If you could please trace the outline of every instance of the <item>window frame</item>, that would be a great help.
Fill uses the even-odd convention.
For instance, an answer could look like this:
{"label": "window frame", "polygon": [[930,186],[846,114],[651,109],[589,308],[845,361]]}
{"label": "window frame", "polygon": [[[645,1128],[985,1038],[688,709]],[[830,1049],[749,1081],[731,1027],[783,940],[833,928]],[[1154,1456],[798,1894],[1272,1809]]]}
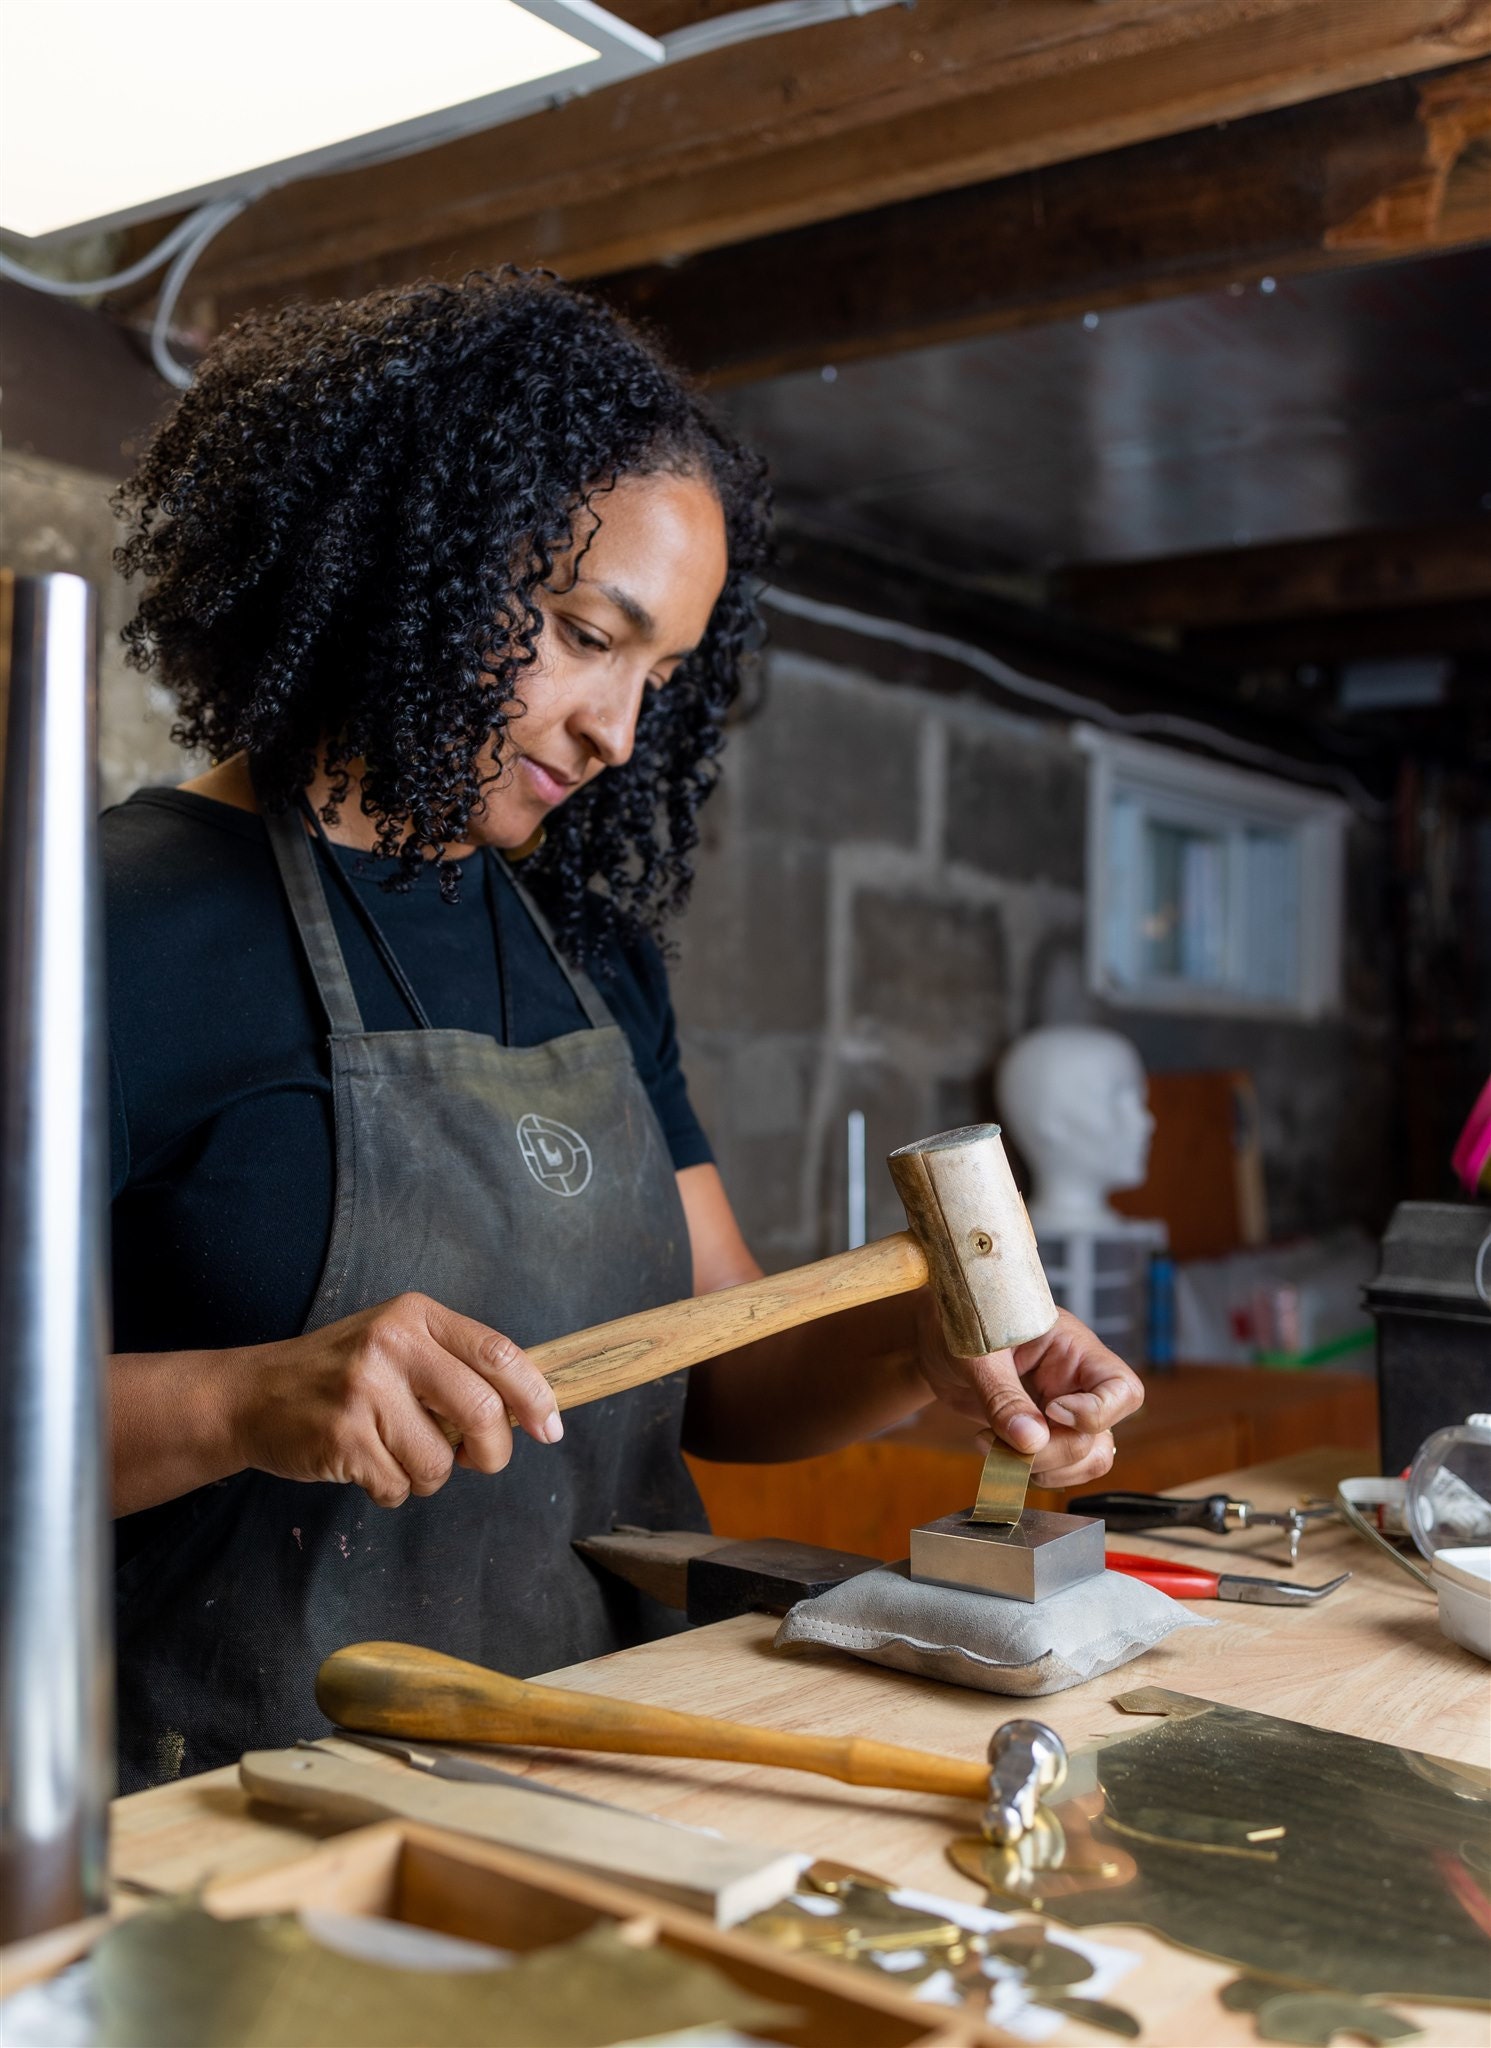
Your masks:
{"label": "window frame", "polygon": [[[1089,989],[1112,1008],[1311,1022],[1340,1012],[1342,988],[1348,805],[1338,797],[1259,772],[1226,766],[1182,751],[1080,724],[1073,728],[1073,741],[1087,757],[1086,976]],[[1255,996],[1239,986],[1205,986],[1175,976],[1132,985],[1118,979],[1110,964],[1109,927],[1118,907],[1111,851],[1115,799],[1126,796],[1137,800],[1142,818],[1221,835],[1232,850],[1251,828],[1288,832],[1298,846],[1298,980],[1293,997]],[[1228,949],[1237,957],[1246,913],[1238,891],[1230,889]]]}

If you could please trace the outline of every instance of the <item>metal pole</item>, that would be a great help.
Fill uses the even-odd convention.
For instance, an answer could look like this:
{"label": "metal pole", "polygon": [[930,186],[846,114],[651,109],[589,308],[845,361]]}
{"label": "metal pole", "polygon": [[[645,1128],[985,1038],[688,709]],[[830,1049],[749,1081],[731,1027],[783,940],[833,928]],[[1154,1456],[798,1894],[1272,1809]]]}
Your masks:
{"label": "metal pole", "polygon": [[98,1911],[104,1903],[107,1803],[113,1780],[110,1532],[105,1494],[103,1362],[107,1340],[101,924],[96,849],[96,688],[92,591],[76,576],[19,577],[0,571],[0,681],[7,699],[0,823],[0,1942],[19,1938]]}

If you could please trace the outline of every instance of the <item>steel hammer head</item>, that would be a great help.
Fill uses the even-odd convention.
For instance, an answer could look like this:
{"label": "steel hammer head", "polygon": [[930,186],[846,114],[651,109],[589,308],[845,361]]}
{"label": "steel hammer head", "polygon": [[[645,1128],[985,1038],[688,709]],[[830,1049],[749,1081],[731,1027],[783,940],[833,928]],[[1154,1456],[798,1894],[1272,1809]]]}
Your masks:
{"label": "steel hammer head", "polygon": [[1058,1318],[1025,1208],[1012,1177],[997,1123],[959,1128],[891,1152],[888,1162],[913,1233],[927,1260],[929,1281],[950,1350],[958,1357],[976,1357],[1030,1340],[1048,1331]]}
{"label": "steel hammer head", "polygon": [[1032,1719],[1014,1719],[998,1728],[989,1745],[990,1782],[982,1829],[986,1841],[1001,1845],[1015,1843],[1034,1828],[1041,1798],[1060,1787],[1067,1771],[1067,1753],[1059,1735],[1045,1724]]}

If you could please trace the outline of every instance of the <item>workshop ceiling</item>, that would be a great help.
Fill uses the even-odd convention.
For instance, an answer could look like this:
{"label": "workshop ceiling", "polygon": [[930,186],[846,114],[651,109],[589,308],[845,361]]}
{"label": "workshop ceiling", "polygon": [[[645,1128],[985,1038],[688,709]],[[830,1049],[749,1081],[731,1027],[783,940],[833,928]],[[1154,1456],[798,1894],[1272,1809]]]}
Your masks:
{"label": "workshop ceiling", "polygon": [[972,570],[1049,569],[1387,529],[1477,521],[1491,509],[1491,246],[1407,263],[1253,283],[1182,299],[1078,316],[968,342],[814,369],[729,391],[726,404],[741,428],[767,452],[783,507],[838,539],[871,541]]}
{"label": "workshop ceiling", "polygon": [[[737,42],[419,155],[288,186],[260,198],[205,251],[182,306],[188,347],[251,307],[541,261],[648,320],[766,450],[795,536],[961,579],[1134,645],[1156,640],[1248,675],[1379,653],[1448,652],[1480,690],[1491,636],[1491,0],[918,0]],[[616,0],[634,26],[664,38],[738,9],[739,0]],[[153,285],[114,298],[115,317],[141,320]]]}

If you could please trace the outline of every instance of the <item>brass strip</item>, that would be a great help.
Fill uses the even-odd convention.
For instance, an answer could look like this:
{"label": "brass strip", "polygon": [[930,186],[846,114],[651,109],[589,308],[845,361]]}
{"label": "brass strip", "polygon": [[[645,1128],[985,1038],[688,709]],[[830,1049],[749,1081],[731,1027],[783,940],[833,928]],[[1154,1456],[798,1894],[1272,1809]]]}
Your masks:
{"label": "brass strip", "polygon": [[1023,1513],[1032,1467],[1032,1456],[1018,1453],[996,1437],[992,1440],[982,1469],[976,1502],[969,1517],[973,1523],[1017,1526]]}

